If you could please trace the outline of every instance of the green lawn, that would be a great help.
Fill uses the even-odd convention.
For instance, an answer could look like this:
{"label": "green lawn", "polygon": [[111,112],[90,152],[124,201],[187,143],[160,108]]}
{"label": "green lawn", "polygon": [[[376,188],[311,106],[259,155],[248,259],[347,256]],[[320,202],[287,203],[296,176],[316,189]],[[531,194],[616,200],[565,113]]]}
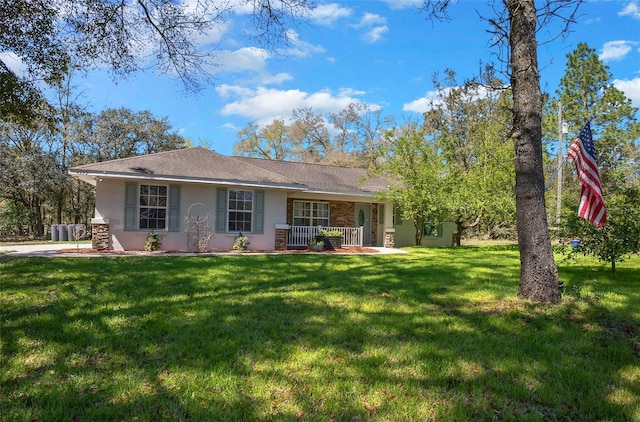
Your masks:
{"label": "green lawn", "polygon": [[353,421],[376,420],[640,420],[640,257],[620,264],[616,274],[588,259],[557,263],[566,288],[561,306],[532,304],[515,298],[519,269],[517,246],[448,249],[410,249],[407,255],[352,256],[322,255],[254,255],[183,257],[49,258],[0,258],[0,420],[282,420]]}

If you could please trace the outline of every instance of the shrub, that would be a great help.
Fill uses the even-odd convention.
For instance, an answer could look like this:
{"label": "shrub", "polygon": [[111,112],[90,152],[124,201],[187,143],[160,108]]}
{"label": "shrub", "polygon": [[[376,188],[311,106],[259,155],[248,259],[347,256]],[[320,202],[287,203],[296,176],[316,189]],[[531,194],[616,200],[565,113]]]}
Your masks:
{"label": "shrub", "polygon": [[163,238],[153,231],[151,231],[148,235],[145,242],[145,246],[144,247],[145,251],[156,251],[160,249],[161,245],[161,239]]}
{"label": "shrub", "polygon": [[343,237],[343,233],[341,231],[337,230],[329,230],[321,229],[318,234],[319,236],[324,237]]}
{"label": "shrub", "polygon": [[242,251],[247,249],[248,241],[248,237],[243,235],[241,231],[238,236],[235,240],[233,246],[233,250]]}
{"label": "shrub", "polygon": [[616,272],[616,262],[622,262],[631,255],[640,252],[640,227],[637,223],[640,219],[640,210],[637,205],[640,200],[640,189],[614,189],[606,196],[608,216],[604,227],[598,227],[577,216],[574,210],[565,214],[564,220],[565,222],[560,233],[562,238],[580,240],[573,246],[564,245],[561,250],[567,257],[571,258],[577,254],[590,255],[601,261],[610,263],[612,272]]}

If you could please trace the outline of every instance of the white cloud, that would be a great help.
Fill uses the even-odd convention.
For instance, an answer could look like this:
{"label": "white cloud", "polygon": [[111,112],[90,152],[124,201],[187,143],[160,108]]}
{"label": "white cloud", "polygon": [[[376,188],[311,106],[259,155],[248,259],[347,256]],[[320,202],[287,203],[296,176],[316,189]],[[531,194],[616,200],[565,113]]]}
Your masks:
{"label": "white cloud", "polygon": [[353,88],[339,88],[338,91],[338,97],[351,97],[362,96],[366,94],[366,92],[361,90],[357,90]]}
{"label": "white cloud", "polygon": [[423,0],[382,0],[382,2],[387,4],[389,8],[394,9],[403,9],[413,7],[417,7],[423,4]]}
{"label": "white cloud", "polygon": [[250,88],[240,86],[236,85],[223,84],[216,87],[216,90],[220,96],[224,99],[228,99],[229,97],[236,96],[249,96],[255,91]]}
{"label": "white cloud", "polygon": [[[190,38],[198,45],[206,45],[220,42],[224,34],[228,32],[230,24],[221,19],[212,25],[212,26],[208,32],[202,34],[198,33],[193,33]],[[187,12],[196,14],[205,13],[208,11],[212,11],[206,4],[199,0],[181,0]]]}
{"label": "white cloud", "polygon": [[220,66],[220,70],[227,72],[242,71],[260,71],[266,67],[266,63],[270,56],[269,52],[263,49],[255,47],[246,47],[233,51],[224,50],[218,53],[217,60]]}
{"label": "white cloud", "polygon": [[21,58],[11,52],[0,52],[0,60],[13,72],[19,77],[25,77],[27,73],[27,67],[21,59]]}
{"label": "white cloud", "polygon": [[265,73],[258,76],[257,81],[264,85],[280,85],[285,82],[293,80],[294,78],[290,73],[282,72],[277,74],[273,75]]}
{"label": "white cloud", "polygon": [[233,101],[228,103],[222,108],[221,113],[226,116],[234,115],[244,117],[259,124],[269,124],[275,117],[288,118],[293,110],[305,107],[310,107],[317,113],[338,112],[353,102],[362,102],[356,97],[364,92],[347,89],[341,89],[335,94],[328,90],[323,90],[312,93],[305,92],[298,89],[282,90],[261,87],[254,90],[236,86],[224,85],[217,88],[218,93],[225,99],[236,97]]}
{"label": "white cloud", "polygon": [[238,131],[241,129],[232,123],[228,122],[222,125],[222,128],[229,130]]}
{"label": "white cloud", "polygon": [[288,30],[286,35],[289,42],[291,46],[285,50],[285,55],[291,57],[308,57],[314,53],[323,53],[326,51],[325,48],[319,45],[313,45],[307,42],[300,39],[299,35],[296,31],[292,30]]}
{"label": "white cloud", "polygon": [[362,37],[363,40],[368,43],[375,43],[384,39],[384,35],[390,30],[386,25],[386,18],[377,14],[371,13],[365,13],[362,17],[359,23],[355,24],[354,27],[360,29],[364,29],[366,30]]}
{"label": "white cloud", "polygon": [[618,13],[619,16],[630,16],[634,19],[639,19],[640,21],[640,6],[639,6],[637,1],[633,0],[635,1],[632,1],[628,4],[619,12]]}
{"label": "white cloud", "polygon": [[403,104],[403,111],[407,111],[419,113],[424,113],[434,108],[435,104],[440,101],[438,98],[438,91],[429,91],[422,97],[414,100],[408,103]]}
{"label": "white cloud", "polygon": [[204,46],[213,44],[216,45],[222,40],[229,30],[231,26],[228,22],[219,22],[212,26],[209,31],[201,34],[197,33],[192,34],[192,39],[196,44],[200,46]]}
{"label": "white cloud", "polygon": [[623,80],[617,79],[613,81],[614,86],[623,92],[624,92],[625,96],[632,100],[632,104],[636,107],[640,107],[640,77],[629,80]]}
{"label": "white cloud", "polygon": [[387,26],[380,26],[374,28],[367,32],[363,35],[363,39],[367,42],[372,44],[384,39],[384,35],[390,30]]}
{"label": "white cloud", "polygon": [[613,61],[622,59],[632,50],[633,46],[638,44],[637,42],[622,40],[618,40],[605,43],[599,56],[602,61]]}
{"label": "white cloud", "polygon": [[226,50],[218,53],[215,59],[220,66],[213,68],[213,73],[238,73],[252,75],[243,83],[247,84],[258,84],[262,85],[279,84],[294,78],[287,73],[270,74],[267,70],[267,61],[271,56],[266,50],[255,47],[246,47],[233,51]]}
{"label": "white cloud", "polygon": [[242,0],[230,0],[228,4],[235,14],[242,15],[250,15],[254,13],[254,7],[253,2]]}
{"label": "white cloud", "polygon": [[342,18],[347,18],[352,14],[352,10],[334,3],[320,5],[312,10],[311,14],[310,19],[317,24],[328,26],[332,25],[338,20]]}
{"label": "white cloud", "polygon": [[[403,110],[418,113],[424,113],[433,109],[439,105],[443,104],[442,98],[448,96],[451,91],[460,87],[449,87],[443,89],[441,93],[436,90],[429,91],[422,97],[414,100],[408,103],[403,104]],[[467,91],[467,98],[472,101],[473,101],[498,95],[499,91],[494,90],[490,90],[483,86],[477,86],[475,89]]]}
{"label": "white cloud", "polygon": [[385,25],[387,21],[386,22],[386,18],[376,14],[368,12],[364,14],[359,23],[354,26],[358,28],[374,26],[375,25]]}

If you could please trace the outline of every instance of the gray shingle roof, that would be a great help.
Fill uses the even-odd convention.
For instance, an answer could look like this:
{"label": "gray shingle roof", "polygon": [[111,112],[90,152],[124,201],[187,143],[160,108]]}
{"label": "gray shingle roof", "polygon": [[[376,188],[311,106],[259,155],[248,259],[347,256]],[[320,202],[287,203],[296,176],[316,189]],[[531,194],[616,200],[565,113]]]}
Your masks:
{"label": "gray shingle roof", "polygon": [[244,166],[234,158],[222,155],[204,148],[197,147],[114,160],[74,167],[69,171],[72,175],[88,173],[92,175],[103,176],[115,176],[128,177],[137,176],[141,178],[160,178],[182,180],[190,179],[200,181],[218,182],[223,181],[230,183],[236,182],[240,184],[250,183],[280,186],[297,185],[296,182],[285,177],[253,166]]}
{"label": "gray shingle roof", "polygon": [[113,177],[191,181],[245,185],[258,185],[318,192],[373,195],[386,189],[387,183],[381,178],[365,179],[366,171],[361,169],[293,162],[266,160],[254,158],[225,156],[204,148],[196,147],[122,159],[107,161],[70,168],[70,174],[87,181],[92,177]]}
{"label": "gray shingle roof", "polygon": [[387,183],[383,178],[368,178],[364,169],[297,162],[282,161],[243,157],[234,157],[241,161],[283,176],[305,185],[310,191],[329,192],[377,193],[386,189]]}

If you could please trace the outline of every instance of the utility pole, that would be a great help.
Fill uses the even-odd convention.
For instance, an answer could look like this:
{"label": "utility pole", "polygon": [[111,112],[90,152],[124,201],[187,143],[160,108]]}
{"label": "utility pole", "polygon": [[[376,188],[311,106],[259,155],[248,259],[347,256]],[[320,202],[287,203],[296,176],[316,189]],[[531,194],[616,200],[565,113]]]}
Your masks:
{"label": "utility pole", "polygon": [[[560,230],[560,212],[562,209],[562,164],[564,164],[565,157],[562,151],[562,135],[569,132],[569,126],[562,121],[562,101],[558,101],[558,168],[556,172],[558,176],[558,195],[556,199],[556,224]],[[551,181],[548,182],[551,184]],[[553,176],[551,179],[553,180]]]}
{"label": "utility pole", "polygon": [[562,191],[563,175],[562,171],[563,157],[563,134],[566,130],[563,124],[562,113],[562,102],[558,100],[558,148],[557,159],[558,165],[557,176],[557,180],[556,221],[556,225],[560,228],[561,217],[562,195]]}

